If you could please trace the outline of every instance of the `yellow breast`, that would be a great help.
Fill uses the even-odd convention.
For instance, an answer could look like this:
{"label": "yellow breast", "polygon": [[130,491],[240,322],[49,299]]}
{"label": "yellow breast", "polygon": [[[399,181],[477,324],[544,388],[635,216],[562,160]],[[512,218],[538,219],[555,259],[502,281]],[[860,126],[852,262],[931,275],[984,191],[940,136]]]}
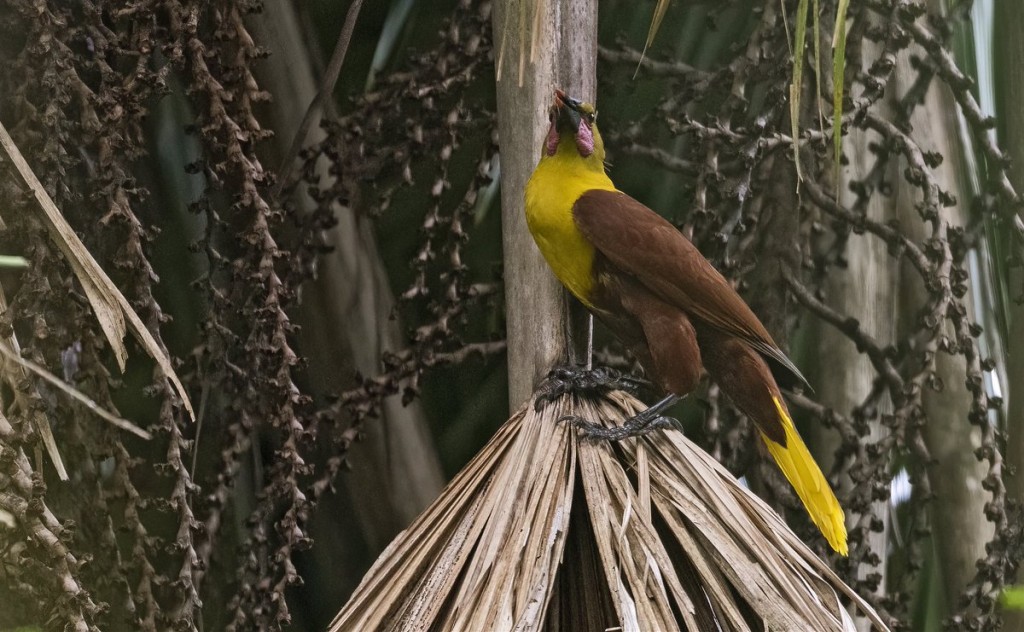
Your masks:
{"label": "yellow breast", "polygon": [[558,279],[584,304],[591,308],[590,296],[593,285],[592,269],[594,258],[594,249],[584,238],[575,225],[572,214],[573,205],[584,192],[595,189],[615,190],[614,186],[603,170],[599,172],[587,168],[559,151],[555,156],[545,157],[534,172],[526,188],[525,199],[526,217],[529,229],[539,248]]}

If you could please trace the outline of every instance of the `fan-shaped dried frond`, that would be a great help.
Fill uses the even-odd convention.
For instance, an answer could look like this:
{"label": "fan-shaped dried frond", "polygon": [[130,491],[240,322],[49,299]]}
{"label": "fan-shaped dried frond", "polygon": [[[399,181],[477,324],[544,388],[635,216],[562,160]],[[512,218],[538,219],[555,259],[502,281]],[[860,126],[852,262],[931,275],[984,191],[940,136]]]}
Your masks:
{"label": "fan-shaped dried frond", "polygon": [[618,391],[594,402],[565,397],[535,413],[532,404],[517,412],[472,462],[452,482],[440,497],[385,550],[331,626],[331,630],[534,630],[595,629],[650,630],[849,630],[854,624],[840,603],[840,594],[849,598],[876,629],[887,630],[881,619],[790,531],[781,518],[715,461],[675,429],[619,443],[579,439],[570,425],[555,421],[570,413],[614,425],[644,408],[637,399]]}

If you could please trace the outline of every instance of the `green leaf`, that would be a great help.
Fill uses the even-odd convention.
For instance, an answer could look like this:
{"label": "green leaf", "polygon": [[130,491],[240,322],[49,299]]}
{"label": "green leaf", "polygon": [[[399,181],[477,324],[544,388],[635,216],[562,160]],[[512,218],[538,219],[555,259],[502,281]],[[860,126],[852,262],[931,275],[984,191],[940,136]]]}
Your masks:
{"label": "green leaf", "polygon": [[820,0],[813,0],[813,25],[814,47],[814,70],[816,83],[814,101],[817,107],[819,123],[819,129],[824,129],[821,93],[821,48],[820,13]]}
{"label": "green leaf", "polygon": [[651,23],[642,53],[640,61],[634,74],[634,79],[638,71],[647,51],[653,42],[662,22],[669,5],[669,0],[658,0],[652,19]]}
{"label": "green leaf", "polygon": [[806,39],[806,26],[809,4],[808,0],[799,0],[796,18],[793,57],[793,76],[790,88],[790,109],[794,157],[798,186],[802,179],[802,173],[799,155],[799,134],[800,100]]}
{"label": "green leaf", "polygon": [[845,84],[845,54],[847,30],[846,21],[849,0],[839,0],[833,39],[833,140],[836,190],[837,201],[839,196],[840,180],[839,174],[841,157],[842,117],[843,112],[842,103]]}
{"label": "green leaf", "polygon": [[28,260],[20,256],[0,255],[0,268],[27,268],[29,264]]}
{"label": "green leaf", "polygon": [[393,0],[380,33],[368,74],[364,91],[368,92],[373,88],[377,74],[384,70],[388,61],[398,44],[403,29],[407,23],[415,0]]}
{"label": "green leaf", "polygon": [[1013,610],[1024,610],[1024,585],[1015,585],[1004,589],[1000,597],[1001,605],[1005,608]]}

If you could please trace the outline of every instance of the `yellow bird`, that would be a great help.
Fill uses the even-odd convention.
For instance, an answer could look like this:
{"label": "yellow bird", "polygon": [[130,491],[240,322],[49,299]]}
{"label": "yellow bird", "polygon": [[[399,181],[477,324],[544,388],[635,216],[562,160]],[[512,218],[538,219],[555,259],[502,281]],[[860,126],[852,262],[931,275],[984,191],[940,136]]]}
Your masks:
{"label": "yellow bird", "polygon": [[643,434],[669,422],[660,412],[696,388],[704,370],[755,424],[771,454],[831,547],[842,555],[847,555],[847,536],[843,512],[829,484],[796,431],[775,378],[807,382],[773,340],[771,335],[729,283],[673,225],[639,202],[617,189],[605,172],[605,153],[593,106],[556,91],[539,163],[525,189],[526,217],[529,229],[550,267],[563,284],[637,356],[656,386],[668,393],[666,397],[618,429],[608,430],[582,422],[591,435],[615,439]]}

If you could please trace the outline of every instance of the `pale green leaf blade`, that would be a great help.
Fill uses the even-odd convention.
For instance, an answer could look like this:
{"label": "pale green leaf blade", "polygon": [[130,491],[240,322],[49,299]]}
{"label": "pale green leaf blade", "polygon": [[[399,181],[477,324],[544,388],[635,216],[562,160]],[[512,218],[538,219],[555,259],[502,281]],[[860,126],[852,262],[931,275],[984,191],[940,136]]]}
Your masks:
{"label": "pale green leaf blade", "polygon": [[658,0],[651,22],[643,50],[641,54],[641,58],[634,73],[634,79],[645,57],[647,51],[653,42],[662,22],[669,5],[669,0]]}
{"label": "pale green leaf blade", "polygon": [[1000,596],[1000,603],[1004,608],[1012,610],[1024,610],[1024,585],[1017,585],[1006,588]]}
{"label": "pale green leaf blade", "polygon": [[799,134],[800,100],[802,85],[803,65],[806,41],[806,27],[809,4],[808,0],[800,0],[798,6],[794,33],[793,68],[793,76],[790,88],[790,108],[794,157],[797,179],[798,183],[802,181],[802,173],[799,156]]}
{"label": "pale green leaf blade", "polygon": [[833,139],[836,191],[836,196],[838,200],[840,183],[839,173],[841,157],[842,117],[843,111],[842,104],[844,88],[846,35],[846,20],[849,0],[839,0],[837,11],[833,41]]}

